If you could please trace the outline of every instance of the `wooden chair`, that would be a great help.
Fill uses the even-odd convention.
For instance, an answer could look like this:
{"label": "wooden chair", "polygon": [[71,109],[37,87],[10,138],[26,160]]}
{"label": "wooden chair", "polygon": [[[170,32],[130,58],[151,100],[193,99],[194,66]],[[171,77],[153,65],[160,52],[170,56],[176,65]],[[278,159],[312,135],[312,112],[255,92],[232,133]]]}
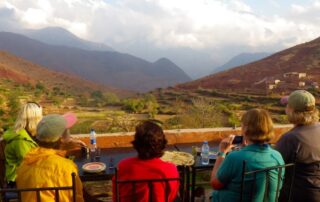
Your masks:
{"label": "wooden chair", "polygon": [[[143,191],[148,194],[148,201],[150,202],[154,201],[155,190],[154,189],[156,183],[162,183],[164,186],[164,194],[165,202],[168,202],[169,200],[170,189],[169,182],[174,181],[176,181],[180,183],[181,178],[169,178],[153,179],[133,180],[119,180],[117,174],[117,169],[115,169],[115,180],[114,182],[115,186],[114,191],[115,189],[115,200],[116,202],[120,202],[121,200],[121,195],[119,186],[121,184],[127,184],[124,186],[131,186],[131,193],[125,193],[130,195],[131,196],[130,201],[135,202],[139,202],[141,198],[137,195],[142,193],[138,193],[137,189],[143,185],[147,185],[145,190]],[[180,201],[177,198],[176,201]]]}
{"label": "wooden chair", "polygon": [[[252,170],[246,171],[246,161],[243,162],[242,175],[241,186],[240,197],[240,201],[256,201],[257,196],[263,194],[263,201],[278,201],[279,196],[284,177],[283,176],[285,170],[292,169],[293,173],[295,169],[295,164],[293,163],[277,166],[269,167],[262,169]],[[289,193],[288,200],[290,202],[292,183],[293,185],[294,174],[292,176]],[[269,194],[270,189],[275,190],[275,198],[273,199],[270,198]],[[272,179],[271,172],[276,172],[277,179]]]}
{"label": "wooden chair", "polygon": [[[55,187],[51,187],[31,188],[25,188],[21,189],[13,188],[1,188],[0,191],[1,195],[3,195],[4,196],[3,201],[7,202],[11,200],[12,199],[6,199],[5,197],[6,193],[16,193],[17,195],[17,199],[14,200],[20,202],[22,198],[21,197],[22,192],[36,192],[36,197],[34,200],[34,201],[39,202],[41,202],[41,198],[40,194],[42,190],[43,191],[50,191],[50,190],[54,191],[55,195],[55,199],[54,197],[55,202],[60,202],[59,191],[66,190],[71,190],[72,192],[72,201],[75,202],[76,202],[76,189],[75,178],[76,174],[74,173],[71,174],[72,178],[72,186]],[[42,202],[46,202],[44,201],[42,201]]]}

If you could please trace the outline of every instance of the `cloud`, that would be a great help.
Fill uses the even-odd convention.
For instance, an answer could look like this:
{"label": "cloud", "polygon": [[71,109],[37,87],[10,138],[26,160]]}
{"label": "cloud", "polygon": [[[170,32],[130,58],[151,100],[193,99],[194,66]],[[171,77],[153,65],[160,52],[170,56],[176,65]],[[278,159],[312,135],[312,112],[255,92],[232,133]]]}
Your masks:
{"label": "cloud", "polygon": [[[155,44],[158,48],[181,47],[186,47],[198,49],[215,48],[223,46],[247,44],[252,47],[263,46],[267,44],[271,46],[280,43],[287,37],[295,37],[299,41],[307,40],[319,33],[319,29],[314,19],[320,8],[320,1],[314,1],[312,5],[307,6],[295,4],[291,5],[291,12],[286,16],[261,16],[249,5],[239,0],[222,1],[218,0],[144,0],[122,0],[111,2],[100,0],[71,0],[67,1],[31,0],[20,1],[16,0],[6,0],[0,7],[14,10],[19,22],[28,28],[39,28],[47,26],[61,26],[82,37],[97,41],[105,41],[113,44],[122,43],[133,43],[139,40],[145,40],[149,43]],[[309,31],[305,37],[299,36],[302,31]]]}
{"label": "cloud", "polygon": [[[310,3],[291,4],[273,0],[264,1],[262,9],[255,1],[232,0],[226,1],[220,0],[85,0],[1,0],[0,5],[0,29],[11,29],[19,27],[36,29],[48,26],[60,26],[72,32],[82,38],[98,42],[104,42],[121,51],[127,52],[151,60],[165,56],[166,52],[171,53],[175,50],[188,50],[188,58],[193,49],[198,57],[194,59],[199,61],[199,67],[223,61],[240,52],[261,51],[276,51],[316,38],[320,32],[319,22],[320,0],[314,0]],[[201,53],[206,54],[207,59],[200,57]],[[183,55],[177,53],[182,62]],[[201,64],[205,59],[207,64]],[[179,65],[189,65],[181,63]],[[252,2],[251,4],[244,2]]]}

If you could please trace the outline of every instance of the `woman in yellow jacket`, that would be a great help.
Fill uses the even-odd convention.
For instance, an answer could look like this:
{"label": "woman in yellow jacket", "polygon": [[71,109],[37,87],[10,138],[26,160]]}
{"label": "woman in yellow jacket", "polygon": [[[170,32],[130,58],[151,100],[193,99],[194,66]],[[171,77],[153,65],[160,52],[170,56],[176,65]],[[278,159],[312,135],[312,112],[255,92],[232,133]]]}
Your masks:
{"label": "woman in yellow jacket", "polygon": [[[71,186],[72,182],[71,173],[76,173],[76,202],[83,202],[82,185],[81,181],[78,175],[77,167],[74,162],[64,157],[64,152],[58,149],[61,142],[61,137],[68,127],[73,126],[69,122],[76,119],[72,113],[67,115],[70,117],[67,117],[53,114],[45,116],[39,123],[37,129],[36,139],[40,147],[31,150],[25,157],[17,171],[17,188],[29,188],[52,187]],[[41,201],[49,202],[54,201],[55,194],[53,190],[45,191],[40,192]],[[72,190],[64,190],[59,192],[60,197],[59,200],[65,202],[72,201]],[[24,192],[22,195],[22,202],[28,202],[36,200],[36,192]]]}

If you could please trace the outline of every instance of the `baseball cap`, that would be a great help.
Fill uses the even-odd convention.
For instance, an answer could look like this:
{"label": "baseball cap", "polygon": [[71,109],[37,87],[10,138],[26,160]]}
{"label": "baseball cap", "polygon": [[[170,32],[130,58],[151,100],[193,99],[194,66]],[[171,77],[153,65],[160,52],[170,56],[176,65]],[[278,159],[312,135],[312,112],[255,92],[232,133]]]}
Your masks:
{"label": "baseball cap", "polygon": [[41,121],[38,123],[37,130],[36,139],[43,142],[55,142],[59,140],[59,139],[63,134],[66,129],[70,128],[75,124],[77,120],[76,115],[70,112],[63,115],[53,114],[48,115],[43,117]]}
{"label": "baseball cap", "polygon": [[288,96],[281,98],[281,101],[279,101],[283,104],[286,104],[296,112],[312,111],[315,107],[315,99],[313,95],[309,92],[305,90],[297,90],[295,91],[294,91]]}

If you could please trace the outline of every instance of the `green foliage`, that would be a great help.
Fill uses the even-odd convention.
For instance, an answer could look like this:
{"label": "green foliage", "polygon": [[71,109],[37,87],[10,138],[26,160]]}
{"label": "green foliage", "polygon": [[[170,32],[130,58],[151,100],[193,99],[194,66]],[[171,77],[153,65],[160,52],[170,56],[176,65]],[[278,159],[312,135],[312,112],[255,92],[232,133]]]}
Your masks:
{"label": "green foliage", "polygon": [[289,122],[287,116],[288,115],[277,115],[279,116],[275,116],[274,115],[273,120],[275,123],[284,124],[289,124]]}
{"label": "green foliage", "polygon": [[100,107],[105,106],[109,104],[111,105],[115,105],[120,104],[120,99],[115,94],[111,93],[103,93],[100,91],[93,91],[90,96],[93,100],[92,102],[82,102],[81,101],[82,105],[86,103],[90,106],[95,106]]}
{"label": "green foliage", "polygon": [[147,94],[144,98],[145,105],[145,109],[149,116],[149,118],[154,118],[157,113],[158,113],[159,105],[154,95],[150,94]]}
{"label": "green foliage", "polygon": [[178,114],[178,121],[180,126],[187,128],[201,128],[214,127],[221,126],[222,119],[221,113],[216,109],[213,101],[211,100],[207,100],[203,98],[195,98],[197,99],[192,99],[192,105],[188,106],[187,107],[185,111],[180,114]]}
{"label": "green foliage", "polygon": [[70,129],[70,130],[72,134],[84,134],[89,133],[91,128],[92,128],[92,124],[94,123],[94,120],[84,120],[86,121],[78,122]]}
{"label": "green foliage", "polygon": [[125,132],[134,131],[134,129],[137,123],[137,120],[131,115],[126,114],[122,113],[112,112],[114,113],[109,114],[108,119],[109,117],[111,123],[109,126],[108,131],[111,132]]}
{"label": "green foliage", "polygon": [[157,113],[158,113],[159,109],[159,105],[154,95],[150,94],[147,94],[142,97],[138,98],[132,98],[124,100],[123,105],[123,109],[129,112],[136,113],[148,113],[149,117],[150,118],[154,118]]}
{"label": "green foliage", "polygon": [[44,92],[46,89],[44,85],[42,83],[38,82],[35,86],[36,90],[38,90]]}
{"label": "green foliage", "polygon": [[129,112],[137,113],[141,113],[145,106],[144,100],[143,99],[135,98],[132,98],[124,100],[123,105],[124,110],[125,110]]}
{"label": "green foliage", "polygon": [[91,93],[91,97],[94,99],[99,100],[103,100],[104,98],[104,96],[102,92],[100,91],[94,91]]}
{"label": "green foliage", "polygon": [[10,117],[11,116],[16,117],[18,112],[20,108],[20,104],[19,99],[18,99],[16,94],[13,93],[9,95],[8,100],[8,105],[7,103],[9,110]]}
{"label": "green foliage", "polygon": [[105,93],[104,95],[104,99],[107,105],[108,104],[114,104],[112,105],[118,104],[120,103],[120,99],[119,98],[116,94],[112,93]]}
{"label": "green foliage", "polygon": [[241,121],[240,121],[239,117],[237,117],[235,113],[233,113],[229,115],[228,120],[229,126],[239,126],[241,125]]}

